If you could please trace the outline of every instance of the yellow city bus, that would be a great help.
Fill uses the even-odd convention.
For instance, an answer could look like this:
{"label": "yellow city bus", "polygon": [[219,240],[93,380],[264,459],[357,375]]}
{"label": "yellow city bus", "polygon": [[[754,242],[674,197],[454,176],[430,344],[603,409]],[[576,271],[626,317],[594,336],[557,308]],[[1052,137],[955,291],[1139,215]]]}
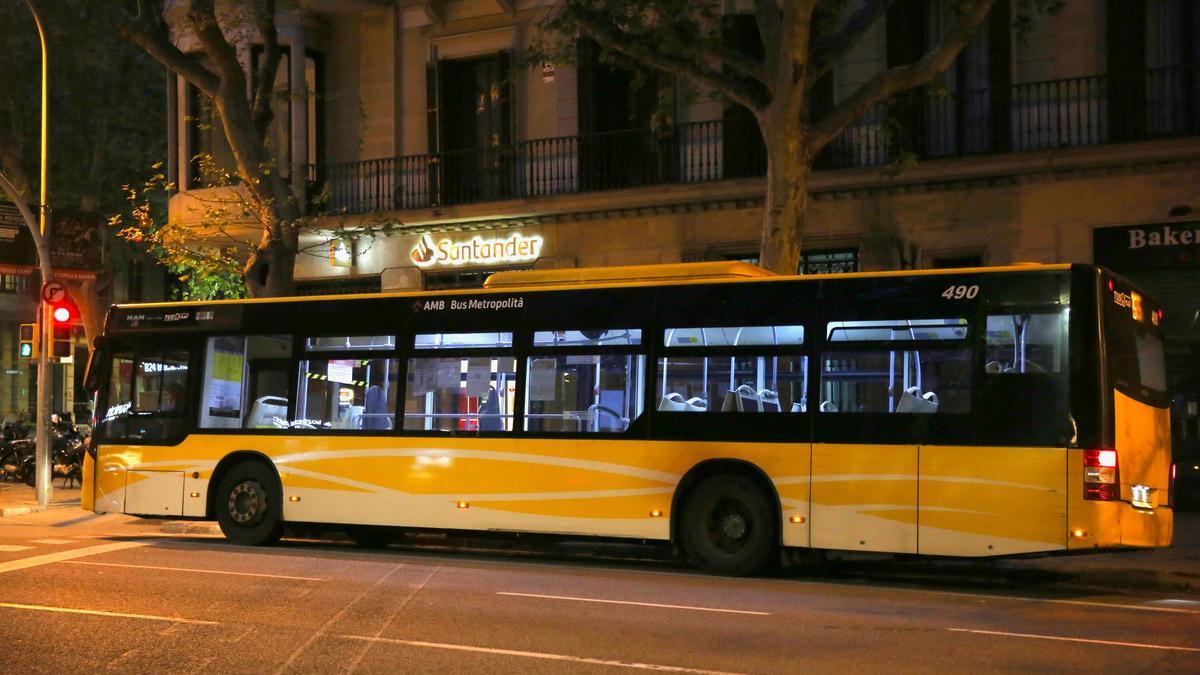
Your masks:
{"label": "yellow city bus", "polygon": [[217,520],[229,539],[251,546],[275,542],[287,524],[341,528],[362,544],[378,543],[394,528],[489,533],[529,533],[671,541],[702,569],[725,574],[761,573],[792,548],[956,556],[991,556],[1101,548],[1168,546],[1172,535],[1168,409],[1160,307],[1116,275],[1092,265],[1025,266],[786,277],[740,262],[498,273],[480,290],[125,305],[112,308],[86,377],[98,400],[84,476],[83,506],[96,512]]}

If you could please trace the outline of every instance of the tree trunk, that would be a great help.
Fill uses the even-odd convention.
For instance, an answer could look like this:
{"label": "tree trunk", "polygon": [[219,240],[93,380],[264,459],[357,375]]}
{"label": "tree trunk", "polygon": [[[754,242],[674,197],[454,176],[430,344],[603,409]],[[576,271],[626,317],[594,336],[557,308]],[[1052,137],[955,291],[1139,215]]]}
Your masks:
{"label": "tree trunk", "polygon": [[760,266],[781,274],[796,274],[798,270],[808,195],[809,163],[802,130],[796,121],[785,120],[772,124],[760,118],[767,150],[767,182],[760,250]]}
{"label": "tree trunk", "polygon": [[295,228],[290,228],[291,232],[277,238],[265,235],[249,259],[243,273],[247,293],[248,297],[276,297],[293,295],[295,290],[293,272],[298,246],[298,238]]}

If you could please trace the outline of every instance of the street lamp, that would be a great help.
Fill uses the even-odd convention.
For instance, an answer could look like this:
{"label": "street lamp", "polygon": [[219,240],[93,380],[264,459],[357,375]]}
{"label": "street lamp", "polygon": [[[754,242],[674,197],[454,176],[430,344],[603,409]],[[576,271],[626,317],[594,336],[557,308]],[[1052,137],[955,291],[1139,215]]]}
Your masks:
{"label": "street lamp", "polygon": [[[53,346],[53,334],[49,303],[42,299],[39,309],[42,327],[41,344],[37,367],[38,379],[36,427],[36,493],[38,505],[44,508],[49,506],[51,498],[51,474],[48,426],[51,402],[49,354]],[[32,0],[25,0],[37,26],[41,49],[42,68],[41,91],[39,227],[42,243],[39,258],[43,283],[53,280],[48,250],[46,246],[48,209],[47,197],[48,141],[48,61],[46,37],[43,26]]]}

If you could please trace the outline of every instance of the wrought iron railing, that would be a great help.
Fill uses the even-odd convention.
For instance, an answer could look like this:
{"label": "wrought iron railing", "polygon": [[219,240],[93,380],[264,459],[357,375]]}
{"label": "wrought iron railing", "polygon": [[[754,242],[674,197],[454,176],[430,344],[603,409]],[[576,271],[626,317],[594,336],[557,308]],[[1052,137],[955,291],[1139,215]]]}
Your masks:
{"label": "wrought iron railing", "polygon": [[[753,118],[687,123],[659,129],[641,129],[538,139],[483,148],[309,167],[310,195],[322,196],[313,209],[330,213],[363,213],[670,184],[681,184],[766,175],[766,152]],[[847,127],[818,156],[814,165],[817,170],[887,165],[908,156],[927,159],[1057,148],[1200,134],[1200,79],[1188,66],[1147,70],[1139,80],[1123,83],[1097,76],[1018,84],[973,91],[938,93],[922,90],[901,95],[873,107]]]}

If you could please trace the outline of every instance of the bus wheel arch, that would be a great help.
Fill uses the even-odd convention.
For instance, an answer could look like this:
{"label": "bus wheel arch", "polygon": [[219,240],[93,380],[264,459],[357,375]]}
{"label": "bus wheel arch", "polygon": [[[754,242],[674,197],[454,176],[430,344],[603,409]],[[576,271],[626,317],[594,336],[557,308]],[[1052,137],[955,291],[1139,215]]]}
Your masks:
{"label": "bus wheel arch", "polygon": [[[781,503],[774,485],[760,468],[746,461],[730,459],[714,459],[702,462],[688,471],[681,480],[672,499],[671,522],[671,540],[679,545],[690,559],[707,571],[722,574],[742,576],[765,572],[778,563],[782,544]],[[702,509],[709,518],[729,517],[737,527],[751,525],[744,552],[727,557],[712,548],[713,542],[704,542],[700,523],[694,521],[698,514],[688,512]],[[735,538],[743,537],[739,530]]]}
{"label": "bus wheel arch", "polygon": [[[207,515],[216,518],[225,536],[234,542],[249,545],[268,545],[280,539],[283,525],[282,484],[278,471],[269,458],[257,451],[244,450],[232,453],[223,458],[214,469],[208,488]],[[234,501],[239,504],[240,513],[234,514]]]}

